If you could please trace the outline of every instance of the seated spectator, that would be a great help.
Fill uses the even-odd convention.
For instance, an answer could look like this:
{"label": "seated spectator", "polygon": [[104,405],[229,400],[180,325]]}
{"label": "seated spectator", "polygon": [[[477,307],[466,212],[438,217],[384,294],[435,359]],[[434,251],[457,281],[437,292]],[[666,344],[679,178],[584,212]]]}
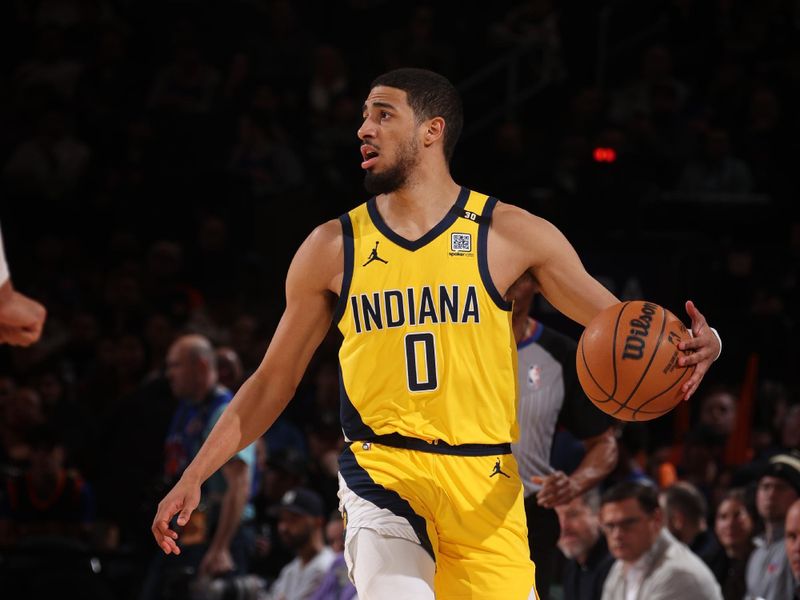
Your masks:
{"label": "seated spectator", "polygon": [[706,134],[703,154],[700,159],[689,162],[684,169],[678,185],[679,189],[683,191],[704,194],[742,194],[750,192],[753,186],[751,171],[744,161],[731,155],[729,135],[724,129],[710,129]]}
{"label": "seated spectator", "polygon": [[745,568],[749,557],[754,547],[752,538],[754,527],[754,519],[742,489],[732,489],[724,496],[716,511],[715,531],[719,544],[716,550],[702,557],[711,569],[720,585],[725,600],[741,600],[746,593]]}
{"label": "seated spectator", "polygon": [[298,487],[285,493],[277,509],[279,516],[278,532],[284,544],[292,549],[297,557],[282,569],[277,579],[270,588],[268,598],[272,600],[307,600],[320,585],[323,577],[335,559],[335,552],[324,544],[323,535],[323,504],[320,496],[307,488]]}
{"label": "seated spectator", "polygon": [[777,454],[770,459],[759,480],[756,495],[756,507],[759,515],[764,523],[764,533],[755,540],[756,547],[748,560],[746,572],[747,592],[750,597],[768,600],[783,600],[791,597],[794,591],[794,583],[786,552],[784,533],[785,520],[790,506],[800,497],[800,454]]}
{"label": "seated spectator", "polygon": [[566,504],[555,507],[561,530],[557,546],[568,560],[564,575],[564,598],[578,600],[601,600],[603,585],[614,560],[608,550],[605,538],[602,534],[599,521],[600,497],[598,490],[594,488]]}
{"label": "seated spectator", "polygon": [[332,512],[325,530],[325,537],[330,547],[336,554],[336,558],[324,576],[322,582],[319,587],[309,600],[357,600],[357,595],[355,587],[349,579],[348,570],[344,556],[344,523],[339,510]]}
{"label": "seated spectator", "polygon": [[304,484],[307,478],[306,471],[306,456],[292,448],[286,448],[273,453],[268,447],[266,453],[265,469],[254,502],[257,511],[258,535],[256,539],[255,555],[251,561],[251,569],[268,580],[277,577],[279,570],[293,558],[293,552],[282,544],[278,532],[278,515],[272,512],[271,508],[278,503],[287,492]]}
{"label": "seated spectator", "polygon": [[683,600],[689,598],[701,598],[705,600],[721,600],[722,596],[719,586],[707,566],[685,546],[676,540],[663,526],[664,518],[658,503],[658,493],[654,487],[633,482],[624,482],[613,487],[603,495],[600,518],[610,551],[616,560],[604,584],[602,600],[617,600],[658,598],[662,600]]}
{"label": "seated spectator", "polygon": [[65,450],[53,428],[43,425],[30,433],[30,466],[19,475],[10,477],[6,482],[4,493],[0,495],[0,544],[11,544],[34,538],[66,538],[87,541],[94,516],[94,506],[93,497],[88,486],[78,472],[65,469]]}
{"label": "seated spectator", "polygon": [[785,521],[786,541],[786,551],[794,581],[794,594],[793,598],[800,599],[800,500],[796,500],[790,508]]}
{"label": "seated spectator", "polygon": [[0,422],[0,455],[7,466],[25,467],[31,457],[30,433],[44,423],[44,418],[41,398],[38,392],[30,387],[18,387],[12,389],[5,401],[3,408],[3,418]]}
{"label": "seated spectator", "polygon": [[660,493],[660,504],[664,514],[667,528],[674,537],[688,546],[697,556],[702,557],[713,550],[716,545],[713,535],[708,529],[706,518],[707,510],[706,500],[692,484],[687,482],[679,482]]}

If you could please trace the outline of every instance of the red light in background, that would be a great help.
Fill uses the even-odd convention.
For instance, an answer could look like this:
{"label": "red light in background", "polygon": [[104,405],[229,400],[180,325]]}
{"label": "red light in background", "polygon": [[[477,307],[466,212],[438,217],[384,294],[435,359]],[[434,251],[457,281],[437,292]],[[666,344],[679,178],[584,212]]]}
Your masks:
{"label": "red light in background", "polygon": [[616,151],[612,148],[600,147],[596,147],[593,152],[593,157],[595,162],[604,163],[612,163],[616,161]]}

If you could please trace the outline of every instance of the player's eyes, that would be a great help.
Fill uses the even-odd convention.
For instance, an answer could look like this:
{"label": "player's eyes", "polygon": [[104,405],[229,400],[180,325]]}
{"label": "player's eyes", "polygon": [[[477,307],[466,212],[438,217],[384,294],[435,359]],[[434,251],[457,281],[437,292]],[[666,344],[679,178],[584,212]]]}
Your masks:
{"label": "player's eyes", "polygon": [[384,120],[390,117],[390,115],[389,113],[385,111],[381,111],[380,114],[381,119]]}

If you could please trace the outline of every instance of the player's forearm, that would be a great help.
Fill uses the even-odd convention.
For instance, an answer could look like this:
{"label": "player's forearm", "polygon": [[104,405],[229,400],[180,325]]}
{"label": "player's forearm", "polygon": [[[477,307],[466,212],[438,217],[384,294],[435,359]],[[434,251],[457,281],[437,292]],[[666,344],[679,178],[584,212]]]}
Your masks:
{"label": "player's forearm", "polygon": [[610,430],[593,439],[587,445],[587,451],[582,461],[570,477],[577,485],[581,494],[592,488],[602,481],[616,466],[618,455],[617,444],[612,432]]}
{"label": "player's forearm", "polygon": [[232,456],[262,435],[275,421],[294,394],[295,384],[291,383],[286,376],[268,377],[257,370],[241,387],[222,414],[198,453],[184,472],[183,477],[202,483],[228,461]]}

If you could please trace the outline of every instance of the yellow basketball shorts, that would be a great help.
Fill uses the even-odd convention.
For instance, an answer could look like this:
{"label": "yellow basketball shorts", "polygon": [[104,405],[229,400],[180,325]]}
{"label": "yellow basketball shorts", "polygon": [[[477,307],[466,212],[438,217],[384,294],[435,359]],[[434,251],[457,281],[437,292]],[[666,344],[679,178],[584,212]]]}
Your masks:
{"label": "yellow basketball shorts", "polygon": [[463,599],[486,600],[527,600],[533,587],[535,568],[530,558],[522,487],[515,460],[511,453],[473,456],[445,454],[395,447],[369,442],[352,442],[340,456],[340,507],[346,519],[347,537],[353,536],[362,527],[386,536],[403,538],[420,544],[434,559],[436,566],[434,589],[437,600]]}

